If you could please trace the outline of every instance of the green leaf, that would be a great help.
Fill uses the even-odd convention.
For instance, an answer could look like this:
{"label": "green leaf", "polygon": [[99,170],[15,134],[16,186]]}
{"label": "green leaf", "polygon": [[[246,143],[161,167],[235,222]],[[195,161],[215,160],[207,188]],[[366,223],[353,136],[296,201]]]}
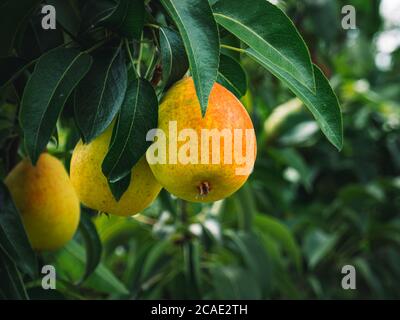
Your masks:
{"label": "green leaf", "polygon": [[200,254],[201,256],[201,246],[199,241],[193,240],[183,244],[184,269],[187,287],[191,289],[187,291],[192,295],[190,298],[199,298],[201,295],[201,284],[202,286],[201,277],[201,270],[200,265],[201,259]]}
{"label": "green leaf", "polygon": [[25,21],[34,10],[41,1],[39,0],[22,0],[18,1],[10,0],[4,0],[0,5],[0,37],[1,41],[0,52],[0,56],[5,56],[9,55],[14,43],[17,32]]}
{"label": "green leaf", "polygon": [[[75,240],[71,240],[56,254],[54,262],[57,272],[57,276],[65,280],[68,279],[72,282],[78,282],[84,272],[86,260],[84,248]],[[100,292],[115,294],[128,294],[128,291],[124,284],[118,279],[115,276],[103,263],[100,263],[95,270],[81,285],[82,287],[96,290]]]}
{"label": "green leaf", "polygon": [[1,277],[0,296],[1,299],[12,300],[29,300],[28,296],[26,292],[22,278],[16,266],[16,265],[4,251],[0,244],[0,273]]}
{"label": "green leaf", "polygon": [[144,22],[145,8],[143,0],[119,0],[118,4],[115,8],[109,15],[104,18],[100,20],[99,25],[104,25],[119,32],[122,35],[129,38],[140,39],[143,27]]}
{"label": "green leaf", "polygon": [[[295,78],[288,73],[276,74],[272,71],[273,74],[282,80],[297,97],[304,103],[314,116],[322,131],[330,142],[339,150],[341,150],[343,143],[343,127],[341,111],[337,97],[330,85],[329,82],[318,67],[314,65],[314,73],[316,84],[316,93],[312,92]],[[266,62],[264,58],[253,50],[249,49],[245,52],[252,58],[263,66],[267,68]]]}
{"label": "green leaf", "polygon": [[150,129],[157,128],[158,118],[158,102],[156,94],[151,84],[146,79],[135,79],[130,75],[128,86],[116,125],[114,129],[112,142],[102,164],[102,170],[104,174],[110,182],[114,182],[129,174],[134,166],[142,157],[151,143],[150,141],[146,141],[146,135]]}
{"label": "green leaf", "polygon": [[234,245],[235,251],[239,254],[247,268],[251,273],[257,281],[258,285],[261,289],[263,293],[267,293],[270,287],[271,275],[271,270],[272,272],[270,261],[266,251],[262,245],[259,238],[256,234],[241,231],[237,232],[233,232],[231,229],[226,232],[226,236],[231,240]]}
{"label": "green leaf", "polygon": [[0,245],[5,253],[9,256],[24,273],[28,274],[31,278],[35,278],[37,274],[37,262],[35,254],[31,246],[23,225],[20,214],[13,202],[11,195],[3,182],[0,182]]}
{"label": "green leaf", "polygon": [[1,69],[0,77],[0,88],[1,88],[11,81],[10,80],[24,70],[24,66],[28,63],[23,59],[21,59],[17,57],[11,56],[7,57],[0,58],[0,71]]}
{"label": "green leaf", "polygon": [[75,118],[84,142],[88,143],[102,133],[110,124],[119,110],[124,98],[125,93],[127,86],[127,72],[124,57],[119,47],[117,50],[107,49],[98,52],[94,57],[94,61],[92,67],[76,89],[75,100]]}
{"label": "green leaf", "polygon": [[21,103],[20,118],[21,126],[23,130],[25,146],[31,160],[35,164],[40,154],[46,146],[56,126],[57,120],[67,99],[75,87],[88,71],[92,61],[91,57],[87,54],[74,49],[67,49],[61,48],[53,50],[42,56],[36,65],[35,69],[26,86],[23,95]]}
{"label": "green leaf", "polygon": [[295,263],[299,271],[301,267],[301,253],[299,248],[290,230],[283,224],[278,220],[272,217],[265,215],[259,214],[255,216],[254,223],[255,229],[258,230],[261,236],[265,234],[272,238],[288,253]]}
{"label": "green leaf", "polygon": [[246,269],[235,266],[218,266],[211,269],[212,278],[216,293],[216,299],[238,300],[253,299],[262,299],[261,291],[257,282],[254,276]]}
{"label": "green leaf", "polygon": [[321,230],[317,229],[318,230],[313,230],[309,232],[306,236],[304,240],[304,244],[303,244],[305,256],[307,257],[309,266],[312,269],[327,255],[331,252],[333,248],[336,244],[340,236],[336,234],[329,234]]}
{"label": "green leaf", "polygon": [[162,78],[166,89],[184,76],[187,71],[189,66],[189,62],[186,54],[184,45],[180,36],[179,33],[175,32],[172,28],[162,27],[159,29],[160,45],[161,54],[162,70]]}
{"label": "green leaf", "polygon": [[89,214],[89,209],[83,208],[82,207],[81,212],[79,230],[83,236],[86,246],[86,259],[85,272],[80,281],[78,282],[82,283],[94,272],[101,260],[102,248],[101,240],[100,239],[95,226],[92,221]]}
{"label": "green leaf", "polygon": [[220,54],[220,60],[219,69],[217,81],[218,82],[234,94],[238,98],[240,98],[246,94],[247,88],[247,78],[246,74],[244,70],[238,62],[233,58],[223,54]]}
{"label": "green leaf", "polygon": [[191,74],[192,74],[198,99],[201,107],[202,115],[205,115],[211,90],[217,78],[219,61],[219,39],[217,26],[213,17],[211,9],[207,0],[188,0],[184,1],[178,0],[161,0],[161,2],[178,27],[188,56]]}
{"label": "green leaf", "polygon": [[128,188],[130,184],[131,180],[131,174],[127,174],[127,175],[119,180],[112,182],[108,181],[108,184],[111,191],[114,197],[118,202]]}
{"label": "green leaf", "polygon": [[219,0],[213,6],[213,10],[215,18],[218,23],[237,37],[255,51],[258,55],[262,56],[266,67],[275,74],[287,73],[314,92],[315,86],[314,75],[309,52],[303,40],[293,24],[286,14],[268,1],[264,0],[241,1]]}
{"label": "green leaf", "polygon": [[34,11],[34,13],[29,21],[26,25],[25,28],[18,32],[18,37],[15,42],[16,51],[18,56],[27,60],[31,61],[38,58],[43,54],[57,47],[61,46],[64,42],[63,32],[61,27],[56,27],[56,29],[43,29],[42,24],[43,15],[40,9]]}

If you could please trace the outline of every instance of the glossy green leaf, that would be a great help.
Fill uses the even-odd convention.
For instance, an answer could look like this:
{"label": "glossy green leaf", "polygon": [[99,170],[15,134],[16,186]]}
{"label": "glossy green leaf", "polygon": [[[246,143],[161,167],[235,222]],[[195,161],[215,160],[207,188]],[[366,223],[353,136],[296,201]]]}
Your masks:
{"label": "glossy green leaf", "polygon": [[20,214],[13,202],[11,195],[3,182],[0,182],[0,246],[3,250],[16,264],[20,269],[22,271],[27,274],[33,279],[37,274],[37,262],[35,254],[31,246],[23,225]]}
{"label": "glossy green leaf", "polygon": [[241,65],[233,58],[223,54],[220,54],[220,61],[217,82],[222,85],[234,94],[238,98],[240,98],[246,94],[247,88],[247,77],[245,72]]}
{"label": "glossy green leaf", "polygon": [[0,245],[0,273],[1,277],[0,294],[0,299],[11,300],[27,300],[29,299],[25,289],[22,277],[17,268],[16,265],[4,251]]}
{"label": "glossy green leaf", "polygon": [[102,250],[102,246],[101,241],[97,232],[96,228],[91,219],[89,213],[89,209],[83,208],[82,207],[79,226],[79,230],[83,237],[85,241],[86,249],[86,259],[85,272],[80,281],[81,284],[83,282],[94,272],[101,260]]}
{"label": "glossy green leaf", "polygon": [[9,55],[14,43],[16,35],[19,30],[24,22],[30,15],[38,5],[42,1],[38,0],[22,0],[18,1],[12,0],[4,0],[0,5],[0,37],[1,41],[0,52],[0,57]]}
{"label": "glossy green leaf", "polygon": [[113,11],[99,22],[100,25],[104,25],[119,32],[123,36],[136,39],[140,39],[143,27],[144,22],[145,8],[143,0],[118,0],[118,4]]}
{"label": "glossy green leaf", "polygon": [[246,44],[259,55],[263,57],[264,63],[269,70],[275,74],[288,73],[308,88],[313,91],[315,87],[314,75],[309,52],[303,40],[293,24],[286,14],[274,5],[265,0],[240,1],[220,0],[213,5],[213,10],[216,21]]}
{"label": "glossy green leaf", "polygon": [[24,141],[26,149],[32,162],[35,164],[40,154],[46,146],[55,128],[57,120],[68,97],[79,82],[88,71],[92,62],[91,57],[87,54],[74,49],[67,49],[61,48],[53,50],[42,56],[36,65],[34,71],[25,88],[21,103],[20,118],[21,125],[24,133]]}
{"label": "glossy green leaf", "polygon": [[149,130],[157,128],[158,118],[158,102],[156,94],[151,84],[146,79],[136,79],[129,77],[129,83],[116,125],[114,129],[112,141],[102,164],[103,173],[107,177],[109,181],[114,182],[129,174],[134,166],[142,157],[151,143],[150,141],[146,141],[146,136]]}
{"label": "glossy green leaf", "polygon": [[109,181],[108,182],[109,187],[114,197],[118,202],[128,188],[130,184],[131,180],[131,174],[127,174],[126,176],[118,180],[113,182]]}
{"label": "glossy green leaf", "polygon": [[184,1],[178,0],[161,0],[161,2],[178,27],[188,56],[191,74],[192,74],[203,116],[205,115],[208,103],[209,95],[217,77],[219,61],[219,43],[218,30],[209,4],[207,0],[188,0]]}
{"label": "glossy green leaf", "polygon": [[159,30],[160,46],[161,54],[162,70],[162,74],[163,82],[166,89],[184,76],[187,71],[189,66],[189,62],[186,54],[184,45],[179,33],[170,28],[166,27],[161,27]]}
{"label": "glossy green leaf", "polygon": [[[312,92],[295,78],[288,73],[282,74],[276,74],[272,71],[273,74],[282,80],[297,97],[304,103],[314,116],[322,131],[330,142],[339,150],[341,150],[343,143],[343,128],[341,111],[337,97],[330,85],[329,82],[318,67],[314,65],[314,72],[316,84],[316,93]],[[245,52],[262,65],[267,68],[266,62],[264,58],[253,50],[249,49]]]}
{"label": "glossy green leaf", "polygon": [[99,135],[110,125],[122,104],[127,86],[127,73],[124,58],[122,51],[118,48],[117,50],[107,49],[100,51],[95,55],[92,67],[76,89],[75,100],[75,119],[82,136],[84,142],[88,143]]}

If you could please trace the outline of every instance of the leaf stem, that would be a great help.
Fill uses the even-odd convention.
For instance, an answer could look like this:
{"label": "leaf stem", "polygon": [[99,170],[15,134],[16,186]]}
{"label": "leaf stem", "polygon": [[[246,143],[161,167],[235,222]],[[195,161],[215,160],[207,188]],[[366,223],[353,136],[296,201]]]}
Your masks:
{"label": "leaf stem", "polygon": [[148,27],[156,29],[160,29],[160,26],[150,23],[145,24],[146,27]]}
{"label": "leaf stem", "polygon": [[134,71],[137,78],[139,78],[139,75],[136,69],[134,62],[133,56],[131,52],[131,49],[130,48],[128,39],[125,39],[125,44],[128,54],[129,58],[131,62],[131,65]]}
{"label": "leaf stem", "polygon": [[142,31],[140,42],[138,58],[137,65],[137,71],[139,76],[141,76],[141,72],[140,67],[141,69],[141,63],[143,51],[143,42],[142,44],[143,38],[143,33]]}
{"label": "leaf stem", "polygon": [[153,49],[152,55],[145,74],[144,78],[147,79],[150,75],[152,71],[153,68],[154,70],[154,62],[156,58],[156,55],[157,49],[155,46]]}
{"label": "leaf stem", "polygon": [[223,48],[238,52],[243,53],[246,51],[244,49],[231,46],[223,44],[221,44],[220,47]]}

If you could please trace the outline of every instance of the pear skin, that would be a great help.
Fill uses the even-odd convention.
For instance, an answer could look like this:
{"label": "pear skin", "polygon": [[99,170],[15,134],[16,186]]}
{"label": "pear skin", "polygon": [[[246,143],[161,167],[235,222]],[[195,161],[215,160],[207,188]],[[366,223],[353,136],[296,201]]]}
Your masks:
{"label": "pear skin", "polygon": [[78,226],[80,217],[80,205],[79,200],[73,188],[67,173],[62,163],[56,158],[46,153],[42,153],[34,167],[28,159],[22,160],[9,174],[6,178],[5,182],[13,198],[15,204],[21,214],[23,223],[32,246],[36,250],[53,250],[61,247],[69,241],[73,236]]}
{"label": "pear skin", "polygon": [[71,180],[81,202],[88,207],[110,214],[121,216],[128,216],[133,215],[143,210],[153,202],[161,190],[161,186],[154,177],[144,156],[139,160],[132,170],[131,177],[131,182],[128,188],[118,202],[114,199],[106,178],[102,172],[102,163],[107,153],[112,134],[112,125],[105,132],[88,144],[79,141],[74,150],[71,161],[70,172]]}

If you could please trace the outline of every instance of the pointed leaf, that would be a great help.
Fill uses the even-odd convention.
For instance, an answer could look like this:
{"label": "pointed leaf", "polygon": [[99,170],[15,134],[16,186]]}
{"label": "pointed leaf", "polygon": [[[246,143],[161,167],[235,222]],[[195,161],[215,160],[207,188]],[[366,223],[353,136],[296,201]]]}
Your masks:
{"label": "pointed leaf", "polygon": [[94,61],[90,70],[80,83],[76,91],[75,100],[75,118],[84,142],[88,143],[102,133],[111,123],[118,111],[123,101],[127,85],[127,77],[126,66],[122,52],[119,48],[116,50],[108,49],[98,52],[94,57]]}
{"label": "pointed leaf", "polygon": [[188,0],[184,1],[178,0],[161,0],[161,2],[176,24],[181,34],[188,57],[191,71],[196,89],[197,96],[199,100],[203,116],[205,115],[208,103],[209,95],[217,77],[219,61],[219,39],[217,26],[213,17],[211,9],[207,0]]}
{"label": "pointed leaf", "polygon": [[55,128],[57,120],[67,99],[75,87],[88,71],[91,64],[91,57],[87,54],[74,49],[68,49],[60,48],[51,51],[41,57],[35,67],[35,69],[25,88],[21,103],[20,120],[24,135],[25,146],[32,162],[35,164],[40,154],[46,146]]}
{"label": "pointed leaf", "polygon": [[[316,93],[312,92],[295,78],[288,73],[283,73],[279,75],[271,71],[274,75],[281,79],[298,98],[304,103],[314,116],[322,131],[330,142],[339,150],[341,150],[343,142],[343,128],[341,111],[337,97],[326,78],[318,67],[314,65],[314,73],[316,84]],[[263,66],[267,68],[267,63],[263,57],[251,49],[247,49],[246,52],[252,58]]]}
{"label": "pointed leaf", "polygon": [[247,88],[247,79],[246,74],[244,70],[238,62],[233,58],[223,54],[221,54],[220,59],[219,69],[217,81],[219,83],[232,92],[238,98],[240,98],[246,94]]}
{"label": "pointed leaf", "polygon": [[119,201],[125,192],[128,188],[130,184],[131,180],[131,174],[129,173],[124,177],[119,180],[112,182],[108,181],[108,184],[112,194],[116,201]]}
{"label": "pointed leaf", "polygon": [[127,175],[144,154],[151,143],[145,139],[149,130],[157,127],[158,117],[158,102],[156,94],[152,86],[147,80],[141,79],[130,79],[124,101],[122,105],[115,132],[115,136],[112,142],[108,152],[103,162],[102,167],[103,172],[110,182],[114,182]]}
{"label": "pointed leaf", "polygon": [[188,70],[189,64],[184,45],[181,38],[179,34],[172,29],[165,27],[161,27],[159,30],[160,44],[161,50],[162,72],[163,81],[165,85],[165,88],[167,88],[174,83],[182,78]]}
{"label": "pointed leaf", "polygon": [[20,269],[22,271],[26,273],[33,279],[37,273],[37,262],[36,257],[25,231],[20,214],[17,209],[7,188],[1,181],[0,184],[0,245],[5,253],[13,260]]}
{"label": "pointed leaf", "polygon": [[266,0],[239,1],[219,0],[213,6],[214,15],[217,22],[245,43],[256,52],[264,58],[265,65],[276,73],[285,72],[290,74],[309,89],[314,90],[315,86],[314,75],[309,52],[305,44],[300,35],[291,21],[284,12]]}

